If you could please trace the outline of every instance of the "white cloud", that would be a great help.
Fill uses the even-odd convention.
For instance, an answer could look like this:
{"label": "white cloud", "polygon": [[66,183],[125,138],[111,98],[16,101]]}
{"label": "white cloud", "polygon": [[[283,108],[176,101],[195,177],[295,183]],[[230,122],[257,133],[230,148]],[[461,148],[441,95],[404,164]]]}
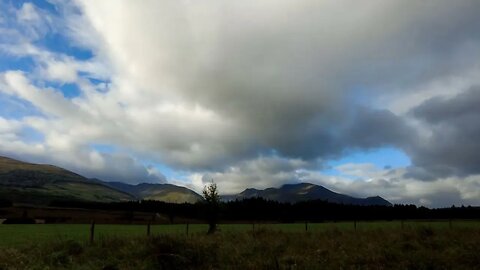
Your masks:
{"label": "white cloud", "polygon": [[55,61],[57,62],[52,62],[48,64],[44,73],[45,77],[51,80],[65,82],[75,82],[77,79],[77,72],[76,68],[69,63]]}
{"label": "white cloud", "polygon": [[[56,30],[54,25],[52,16],[48,13],[36,7],[33,3],[26,2],[17,10],[15,10],[15,14],[9,14],[9,16],[15,15],[19,26],[16,30],[24,34],[22,36],[24,40],[37,40],[43,37],[50,31]],[[4,7],[11,10],[11,7]]]}
{"label": "white cloud", "polygon": [[45,113],[54,115],[55,116],[63,116],[75,114],[75,106],[63,98],[63,95],[52,89],[39,89],[33,85],[31,83],[22,72],[16,71],[9,71],[4,73],[0,73],[0,84],[6,93],[12,93],[20,98],[30,102]]}
{"label": "white cloud", "polygon": [[362,179],[371,179],[377,177],[381,177],[385,172],[386,171],[380,169],[373,164],[369,163],[347,163],[335,167],[334,169],[338,170],[342,175]]}
{"label": "white cloud", "polygon": [[24,21],[37,22],[41,21],[41,17],[39,13],[37,11],[35,6],[31,3],[26,2],[28,3],[23,3],[22,7],[17,11],[17,16],[20,21]]}
{"label": "white cloud", "polygon": [[22,123],[18,121],[14,120],[9,120],[2,117],[0,117],[0,133],[4,134],[5,133],[15,133],[19,131],[20,128],[21,130],[22,124]]}

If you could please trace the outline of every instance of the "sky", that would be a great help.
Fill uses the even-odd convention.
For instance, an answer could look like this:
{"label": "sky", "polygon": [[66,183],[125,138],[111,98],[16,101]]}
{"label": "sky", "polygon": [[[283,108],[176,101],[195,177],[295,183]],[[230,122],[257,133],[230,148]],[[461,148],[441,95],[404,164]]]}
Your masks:
{"label": "sky", "polygon": [[89,177],[135,184],[140,182],[178,184],[200,191],[205,184],[213,180],[224,194],[240,192],[246,188],[278,187],[284,184],[306,182],[322,185],[334,191],[360,197],[379,195],[392,202],[438,207],[457,205],[480,205],[480,33],[480,1],[432,1],[370,0],[366,1],[284,0],[203,0],[124,0],[26,1],[0,0],[0,155],[31,162],[57,165]]}

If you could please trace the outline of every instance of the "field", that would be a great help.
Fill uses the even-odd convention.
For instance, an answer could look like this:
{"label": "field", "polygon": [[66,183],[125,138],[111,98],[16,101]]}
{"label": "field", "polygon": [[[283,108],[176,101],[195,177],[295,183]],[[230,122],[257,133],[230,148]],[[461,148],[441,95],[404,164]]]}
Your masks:
{"label": "field", "polygon": [[[220,224],[219,229],[220,233],[229,232],[251,232],[257,230],[265,230],[296,233],[306,232],[315,233],[334,229],[347,230],[355,230],[390,229],[412,228],[425,227],[429,227],[437,229],[448,229],[451,227],[456,229],[467,228],[475,228],[480,229],[480,221],[397,221],[353,222],[346,222],[310,223],[306,224],[302,223],[286,224]],[[25,225],[0,225],[0,247],[11,247],[53,241],[62,241],[66,240],[85,241],[89,240],[90,234],[90,224],[45,224]],[[104,238],[119,237],[146,236],[147,232],[147,225],[121,225],[97,224],[95,227],[94,238],[100,240]],[[151,236],[165,234],[173,235],[202,234],[206,232],[209,227],[205,224],[189,224],[187,229],[187,224],[175,224],[171,225],[151,225],[150,232]]]}
{"label": "field", "polygon": [[90,244],[89,237],[90,224],[80,224],[0,225],[0,269],[476,269],[480,263],[480,254],[477,247],[480,242],[480,221],[404,221],[392,221],[390,222],[357,222],[355,227],[353,222],[324,223],[308,224],[307,231],[304,224],[220,224],[220,231],[213,235],[206,235],[207,225],[201,224],[189,224],[187,233],[185,224],[175,225],[152,225],[150,237],[146,237],[147,225],[95,225],[95,241]]}

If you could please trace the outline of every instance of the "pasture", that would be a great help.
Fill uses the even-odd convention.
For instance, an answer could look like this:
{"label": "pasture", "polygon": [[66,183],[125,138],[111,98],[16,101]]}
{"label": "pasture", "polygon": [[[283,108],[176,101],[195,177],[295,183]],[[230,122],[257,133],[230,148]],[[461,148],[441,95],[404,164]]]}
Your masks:
{"label": "pasture", "polygon": [[221,231],[212,235],[205,235],[206,225],[191,225],[192,233],[186,236],[183,225],[156,225],[151,227],[152,233],[150,237],[145,237],[145,226],[131,225],[98,225],[98,235],[93,243],[88,242],[88,225],[1,225],[0,230],[3,244],[0,248],[0,269],[183,269],[442,269],[477,269],[480,264],[480,254],[477,249],[480,238],[480,228],[478,222],[457,222],[450,228],[448,222],[409,222],[401,229],[398,222],[386,222],[358,223],[356,231],[350,223],[340,223],[310,224],[311,231],[305,232],[304,224],[284,224],[256,225],[254,231],[251,224],[233,225],[221,225]]}
{"label": "pasture", "polygon": [[[317,233],[329,230],[356,231],[361,231],[379,229],[387,229],[398,230],[412,228],[427,227],[440,230],[449,229],[462,229],[467,228],[480,229],[480,221],[472,221],[455,220],[451,221],[351,221],[335,222],[315,223],[261,224],[257,223],[243,224],[218,224],[219,233],[237,233],[252,232],[260,230],[265,230],[289,233]],[[27,245],[34,243],[43,243],[53,241],[64,241],[68,240],[83,241],[88,241],[90,236],[90,224],[14,224],[10,225],[0,225],[0,247],[11,247]],[[147,225],[103,224],[95,224],[94,239],[99,240],[107,238],[126,238],[147,236]],[[167,235],[189,235],[206,234],[208,227],[206,224],[168,224],[164,225],[150,225],[150,236]]]}

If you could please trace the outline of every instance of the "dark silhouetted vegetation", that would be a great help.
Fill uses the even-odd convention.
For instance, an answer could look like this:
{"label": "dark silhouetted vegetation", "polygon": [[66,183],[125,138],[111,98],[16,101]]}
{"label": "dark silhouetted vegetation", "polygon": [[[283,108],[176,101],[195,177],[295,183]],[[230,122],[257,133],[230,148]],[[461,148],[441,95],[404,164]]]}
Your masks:
{"label": "dark silhouetted vegetation", "polygon": [[11,207],[13,205],[11,201],[9,200],[5,200],[7,199],[0,198],[0,208],[9,207]]}
{"label": "dark silhouetted vegetation", "polygon": [[22,217],[18,218],[9,218],[5,220],[4,220],[2,224],[35,224],[35,219],[26,217]]}
{"label": "dark silhouetted vegetation", "polygon": [[203,195],[207,209],[207,219],[209,226],[208,234],[211,234],[215,232],[217,227],[218,216],[220,201],[220,197],[219,197],[216,184],[212,182],[204,187],[203,191]]}
{"label": "dark silhouetted vegetation", "polygon": [[[257,221],[262,222],[282,222],[286,223],[307,221],[312,222],[351,220],[391,220],[414,219],[480,219],[480,207],[455,207],[432,209],[410,205],[378,206],[364,206],[335,204],[322,201],[310,201],[295,203],[282,203],[274,201],[270,201],[260,198],[247,199],[225,202],[220,202],[218,206],[218,221],[223,222],[236,222],[240,221],[247,222]],[[201,203],[192,204],[186,203],[182,204],[168,203],[156,201],[138,201],[106,203],[71,201],[55,201],[50,205],[58,207],[66,207],[126,211],[161,213],[169,216],[172,221],[177,217],[185,217],[200,220],[207,220],[209,216],[209,204]]]}

